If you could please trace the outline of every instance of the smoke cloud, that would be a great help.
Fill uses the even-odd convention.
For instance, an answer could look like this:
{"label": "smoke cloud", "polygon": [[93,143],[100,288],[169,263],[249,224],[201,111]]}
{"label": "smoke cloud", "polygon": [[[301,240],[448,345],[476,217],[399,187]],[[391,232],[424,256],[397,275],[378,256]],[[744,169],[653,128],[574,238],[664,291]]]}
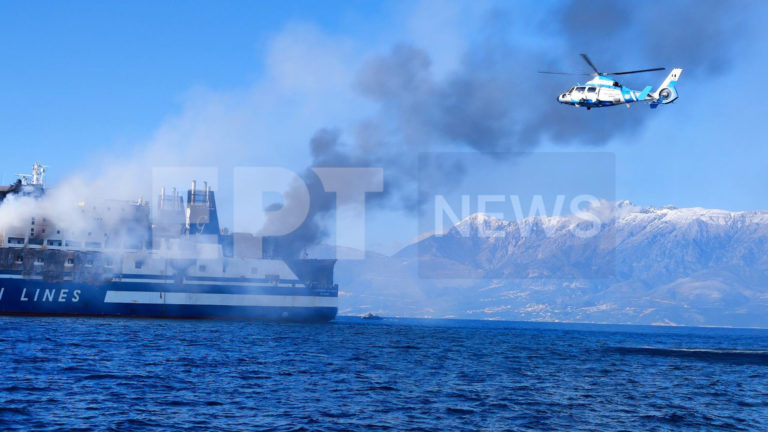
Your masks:
{"label": "smoke cloud", "polygon": [[[500,6],[490,8],[482,21],[480,36],[467,45],[456,68],[444,76],[437,76],[429,53],[412,42],[397,43],[384,53],[369,59],[357,71],[354,89],[376,107],[376,114],[358,121],[344,143],[339,129],[320,128],[308,142],[313,166],[373,166],[385,168],[385,193],[370,197],[371,204],[416,211],[422,201],[416,192],[417,155],[421,152],[439,151],[518,152],[530,151],[543,143],[602,146],[616,139],[630,140],[642,132],[644,125],[655,113],[641,105],[632,109],[610,108],[589,112],[556,104],[555,97],[574,83],[575,79],[536,74],[537,70],[552,68],[575,72],[592,72],[577,54],[586,51],[604,72],[655,67],[683,67],[688,74],[709,79],[727,71],[734,56],[738,55],[739,41],[750,25],[741,5],[719,2],[644,3],[642,9],[623,2],[580,0],[564,3],[534,25],[542,42],[532,45],[515,31],[527,19]],[[322,227],[327,215],[334,210],[334,198],[325,193],[308,170],[306,176],[314,202],[306,223],[296,235],[285,238],[289,254],[320,242],[326,233]],[[448,167],[424,163],[435,182],[455,182],[465,173],[461,165]],[[668,72],[627,77],[628,86],[640,81],[657,86]]]}
{"label": "smoke cloud", "polygon": [[[577,55],[586,51],[600,68],[607,71],[654,67],[683,67],[692,84],[727,73],[736,58],[750,48],[748,35],[755,25],[748,4],[705,0],[641,4],[594,0],[576,0],[536,9],[539,14],[519,13],[520,4],[499,3],[481,6],[483,13],[455,14],[471,30],[446,28],[436,44],[413,36],[426,32],[413,31],[375,51],[348,39],[330,37],[308,25],[291,25],[273,39],[267,50],[264,77],[245,90],[224,92],[198,90],[191,92],[183,112],[168,119],[145,145],[137,147],[132,156],[104,157],[96,165],[107,168],[61,184],[51,195],[51,212],[61,208],[53,199],[76,203],[84,199],[149,197],[152,166],[215,166],[223,171],[241,165],[309,166],[301,172],[312,197],[307,222],[275,246],[280,255],[295,256],[328,236],[327,226],[336,206],[336,196],[326,192],[310,167],[379,167],[384,169],[384,192],[369,195],[370,205],[416,212],[422,202],[417,192],[418,154],[437,151],[526,152],[544,144],[601,146],[616,140],[631,141],[656,114],[642,106],[587,111],[558,105],[554,98],[580,78],[539,75],[536,70],[590,71]],[[445,166],[426,163],[435,182],[457,182],[466,172],[462,165]],[[622,77],[623,83],[634,88],[661,83],[664,73]],[[0,224],[28,215],[17,204],[0,206]],[[423,11],[443,7],[442,3],[425,2],[416,7],[415,19],[440,16]],[[226,190],[219,197],[220,208],[227,209]],[[424,26],[434,35],[435,25],[424,22]],[[457,8],[477,9],[475,2]],[[266,224],[278,224],[282,221],[268,218]],[[290,189],[284,194],[287,201],[294,195]]]}

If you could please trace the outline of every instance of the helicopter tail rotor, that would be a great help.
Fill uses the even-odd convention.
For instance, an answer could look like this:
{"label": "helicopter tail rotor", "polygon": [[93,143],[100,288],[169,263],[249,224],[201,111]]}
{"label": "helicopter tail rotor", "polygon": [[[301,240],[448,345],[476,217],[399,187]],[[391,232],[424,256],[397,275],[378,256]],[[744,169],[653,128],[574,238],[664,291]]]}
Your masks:
{"label": "helicopter tail rotor", "polygon": [[679,97],[676,88],[676,84],[682,72],[682,68],[674,68],[655,92],[650,95],[653,100],[653,104],[666,104],[674,102]]}

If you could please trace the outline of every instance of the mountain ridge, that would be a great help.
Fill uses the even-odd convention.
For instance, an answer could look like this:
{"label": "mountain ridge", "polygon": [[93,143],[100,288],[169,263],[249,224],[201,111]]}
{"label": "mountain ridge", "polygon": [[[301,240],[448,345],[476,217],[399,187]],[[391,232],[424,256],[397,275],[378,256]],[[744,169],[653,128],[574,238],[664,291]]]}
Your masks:
{"label": "mountain ridge", "polygon": [[472,318],[652,324],[711,325],[768,327],[768,258],[764,252],[768,241],[768,211],[733,212],[719,209],[635,206],[628,202],[602,204],[589,210],[591,215],[599,215],[599,232],[583,239],[573,232],[586,222],[575,216],[526,218],[520,221],[508,221],[485,214],[474,214],[462,220],[441,235],[427,235],[389,257],[376,256],[373,260],[340,262],[338,272],[345,295],[342,299],[342,312],[354,313],[372,310],[389,315],[416,316],[448,316]]}

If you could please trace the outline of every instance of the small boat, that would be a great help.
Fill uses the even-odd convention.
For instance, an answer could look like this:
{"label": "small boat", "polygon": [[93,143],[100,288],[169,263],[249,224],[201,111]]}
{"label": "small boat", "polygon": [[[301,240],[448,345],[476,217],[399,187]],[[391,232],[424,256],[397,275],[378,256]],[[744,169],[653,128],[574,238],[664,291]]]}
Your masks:
{"label": "small boat", "polygon": [[362,319],[367,320],[382,320],[383,318],[371,312],[369,312],[361,316]]}

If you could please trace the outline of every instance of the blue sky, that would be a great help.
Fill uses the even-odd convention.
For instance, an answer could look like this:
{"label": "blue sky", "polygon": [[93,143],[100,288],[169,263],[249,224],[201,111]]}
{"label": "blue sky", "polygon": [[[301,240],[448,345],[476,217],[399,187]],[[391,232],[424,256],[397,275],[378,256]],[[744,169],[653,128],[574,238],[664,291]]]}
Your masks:
{"label": "blue sky", "polygon": [[[585,11],[567,1],[543,6],[535,2],[333,2],[4,2],[0,3],[0,141],[4,153],[0,173],[7,184],[36,159],[48,163],[51,182],[93,171],[93,165],[127,159],[153,163],[219,167],[222,185],[234,165],[283,165],[300,172],[310,161],[307,143],[317,128],[336,127],[350,140],[365,117],[386,116],[387,105],[361,95],[355,84],[358,71],[371,59],[385,55],[397,43],[408,43],[429,55],[434,82],[448,81],[457,69],[486,62],[473,59],[473,48],[488,35],[488,27],[501,26],[506,47],[526,54],[514,67],[500,70],[520,74],[518,81],[530,80],[523,98],[512,93],[506,100],[516,107],[519,122],[536,122],[536,107],[553,104],[558,90],[570,87],[572,79],[533,77],[535,70],[547,68],[580,69],[580,47],[607,69],[665,66],[684,66],[678,102],[649,114],[644,106],[627,110],[638,118],[635,125],[628,115],[595,110],[578,113],[575,107],[546,106],[547,122],[568,124],[573,128],[600,128],[605,140],[578,134],[566,141],[543,132],[536,151],[606,151],[616,153],[616,197],[644,205],[704,206],[733,210],[768,209],[768,182],[765,110],[766,31],[754,24],[767,15],[763,3],[720,4],[729,11],[717,11],[701,20],[732,20],[711,31],[724,31],[722,35],[707,34],[709,25],[684,41],[671,39],[654,53],[652,42],[644,52],[632,41],[652,39],[652,33],[689,25],[689,2],[674,2],[679,18],[645,26],[641,17],[657,13],[644,3],[627,3],[627,15],[612,19],[606,30],[570,31],[561,10]],[[413,217],[394,208],[372,213],[373,226],[395,217],[409,226],[397,234],[372,228],[370,242],[375,249],[391,251],[418,233]],[[664,74],[629,76],[624,83],[636,88],[660,83]],[[429,135],[430,149],[462,150],[457,142]],[[187,157],[163,159],[188,145],[196,147]],[[379,123],[397,130],[402,124],[385,122]],[[607,131],[614,120],[620,132]],[[553,26],[553,15],[566,23]],[[615,22],[634,28],[625,32]]]}
{"label": "blue sky", "polygon": [[[290,22],[308,22],[333,32],[342,32],[356,22],[373,20],[377,8],[354,8],[324,1],[322,9],[313,2],[275,2],[231,3],[196,1],[159,4],[155,2],[106,3],[76,1],[72,2],[3,2],[0,6],[0,40],[4,67],[0,68],[0,91],[2,95],[0,133],[4,146],[33,146],[39,153],[12,151],[1,171],[14,172],[34,157],[45,158],[52,167],[51,175],[59,176],[95,151],[135,144],[149,137],[167,117],[181,110],[188,92],[199,87],[225,91],[246,87],[263,73],[263,60],[266,42]],[[69,149],[62,155],[62,147]]]}

